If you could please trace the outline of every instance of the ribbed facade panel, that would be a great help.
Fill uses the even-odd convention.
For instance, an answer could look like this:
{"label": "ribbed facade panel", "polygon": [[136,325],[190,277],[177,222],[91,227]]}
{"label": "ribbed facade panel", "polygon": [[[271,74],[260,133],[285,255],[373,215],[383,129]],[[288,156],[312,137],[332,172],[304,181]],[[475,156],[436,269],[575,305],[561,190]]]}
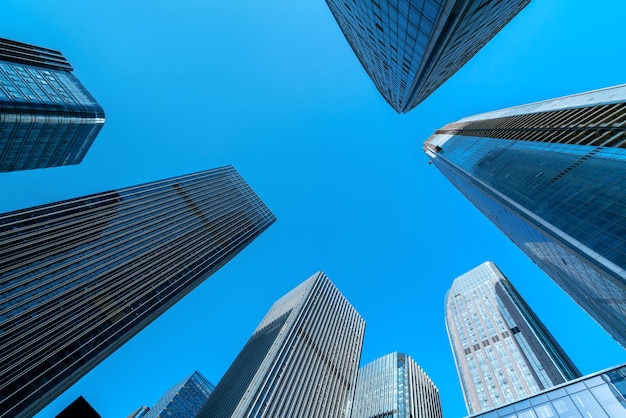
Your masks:
{"label": "ribbed facade panel", "polygon": [[198,417],[292,417],[349,417],[364,334],[365,323],[362,318],[324,274],[320,271],[275,303],[219,383]]}
{"label": "ribbed facade panel", "polygon": [[487,262],[456,278],[446,297],[446,326],[468,412],[472,414],[509,403],[578,377],[580,373],[546,328],[507,279],[493,263]]}
{"label": "ribbed facade panel", "polygon": [[350,46],[383,97],[397,112],[408,112],[420,103],[464,65],[518,13],[528,4],[530,0],[374,0],[327,0],[328,5]]}
{"label": "ribbed facade panel", "polygon": [[146,418],[178,418],[187,417],[191,418],[195,416],[211,394],[215,387],[209,380],[197,371],[166,392],[152,408],[143,416]]}
{"label": "ribbed facade panel", "polygon": [[239,252],[275,220],[273,215],[232,167],[216,169],[7,213],[0,217],[0,416],[28,416],[42,407],[194,288]]}
{"label": "ribbed facade panel", "polygon": [[435,165],[453,184],[622,345],[626,346],[626,161],[624,125],[625,118],[626,86],[622,85],[472,116],[446,126],[425,142],[425,150]]}
{"label": "ribbed facade panel", "polygon": [[104,112],[102,108],[73,74],[71,66],[59,52],[6,40],[0,38],[0,172],[34,169],[76,164],[81,162],[104,124]]}
{"label": "ribbed facade panel", "polygon": [[443,418],[439,392],[431,380],[416,362],[408,355],[401,353],[392,353],[373,361],[360,368],[351,416],[353,418],[417,418]]}

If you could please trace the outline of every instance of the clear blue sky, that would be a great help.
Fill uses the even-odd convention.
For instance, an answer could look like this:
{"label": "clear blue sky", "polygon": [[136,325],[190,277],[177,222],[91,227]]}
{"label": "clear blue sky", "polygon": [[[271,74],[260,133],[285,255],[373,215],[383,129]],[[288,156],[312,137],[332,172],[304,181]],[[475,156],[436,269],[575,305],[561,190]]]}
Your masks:
{"label": "clear blue sky", "polygon": [[422,143],[436,128],[467,115],[548,98],[624,83],[623,25],[625,1],[536,0],[449,81],[409,114],[399,116],[384,102],[358,62],[322,0],[156,1],[76,1],[4,0],[0,16],[0,36],[61,50],[74,66],[75,73],[106,110],[106,124],[81,166],[0,174],[0,212],[12,210],[225,165],[233,164],[278,217],[278,221],[235,259],[53,402],[39,417],[53,416],[81,394],[106,418],[124,417],[141,405],[152,405],[167,389],[197,368],[216,384],[274,301],[316,271],[323,269],[367,321],[362,363],[395,350],[413,355],[439,387],[446,417],[455,418],[466,414],[444,326],[443,297],[455,277],[487,260],[495,261],[546,324],[584,374],[624,362],[625,352],[444,179],[421,152]]}

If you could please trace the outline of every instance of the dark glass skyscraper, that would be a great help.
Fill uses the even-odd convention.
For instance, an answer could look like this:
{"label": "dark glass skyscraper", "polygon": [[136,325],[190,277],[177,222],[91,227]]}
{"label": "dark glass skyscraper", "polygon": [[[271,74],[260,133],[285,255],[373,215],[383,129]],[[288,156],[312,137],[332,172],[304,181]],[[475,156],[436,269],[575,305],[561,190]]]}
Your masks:
{"label": "dark glass skyscraper", "polygon": [[359,369],[356,391],[352,411],[351,418],[418,418],[443,418],[439,392],[431,380],[416,362],[408,355],[396,352],[384,356],[369,363]]}
{"label": "dark glass skyscraper", "polygon": [[147,413],[141,416],[147,418],[166,418],[195,417],[195,416],[214,390],[215,386],[199,372],[195,372],[167,391],[151,409]]}
{"label": "dark glass skyscraper", "polygon": [[331,282],[324,273],[318,272],[274,303],[271,308],[219,383],[199,414],[197,418],[222,417],[349,417],[357,376],[365,327],[365,321]]}
{"label": "dark glass skyscraper", "polygon": [[492,262],[486,262],[455,279],[445,298],[446,316],[446,326],[468,413],[472,414],[503,405],[580,376],[580,373],[547,329],[508,280]]}
{"label": "dark glass skyscraper", "polygon": [[73,69],[60,52],[44,48],[0,38],[0,172],[34,169],[76,164],[81,162],[104,124],[104,111],[96,101],[72,73]]}
{"label": "dark glass skyscraper", "polygon": [[198,285],[243,249],[275,220],[274,216],[232,167],[225,167],[54,203],[0,215],[0,417],[31,416]]}
{"label": "dark glass skyscraper", "polygon": [[384,98],[398,113],[408,112],[420,103],[464,65],[518,13],[528,4],[531,0],[505,0],[499,1],[479,0],[326,0],[331,11],[354,52]]}
{"label": "dark glass skyscraper", "polygon": [[614,87],[496,111],[469,117],[445,126],[426,141],[424,148],[434,164],[453,184],[622,345],[626,347],[626,126],[626,85]]}

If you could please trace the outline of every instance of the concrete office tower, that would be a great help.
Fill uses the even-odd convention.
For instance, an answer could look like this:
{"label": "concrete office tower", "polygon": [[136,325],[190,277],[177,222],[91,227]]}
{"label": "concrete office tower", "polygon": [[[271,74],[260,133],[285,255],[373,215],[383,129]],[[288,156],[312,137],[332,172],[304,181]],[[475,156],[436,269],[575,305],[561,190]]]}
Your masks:
{"label": "concrete office tower", "polygon": [[617,418],[626,417],[626,365],[621,365],[576,379],[507,405],[484,413],[472,416],[472,418],[521,418],[592,417]]}
{"label": "concrete office tower", "polygon": [[31,416],[169,308],[242,250],[275,220],[273,215],[232,167],[225,167],[126,188],[53,203],[0,215],[0,417]]}
{"label": "concrete office tower", "polygon": [[394,352],[379,358],[367,364],[359,369],[357,384],[351,418],[406,418],[411,417],[418,418],[443,418],[439,392],[431,380],[415,361],[406,354]]}
{"label": "concrete office tower", "polygon": [[44,48],[0,38],[0,172],[34,169],[76,164],[80,163],[92,144],[104,123],[104,111],[96,101],[72,73],[73,69],[60,52]]}
{"label": "concrete office tower", "polygon": [[511,284],[493,263],[486,262],[455,279],[445,298],[446,326],[468,413],[473,414],[511,402],[580,376],[580,373],[549,332]]}
{"label": "concrete office tower", "polygon": [[365,327],[365,322],[324,273],[318,272],[277,301],[266,315],[221,380],[198,415],[202,418],[217,417],[305,417],[318,418],[349,417],[355,388]]}
{"label": "concrete office tower", "polygon": [[472,116],[446,126],[429,138],[423,147],[436,167],[475,205],[584,309],[621,344],[626,346],[626,85],[618,86]]}
{"label": "concrete office tower", "polygon": [[[195,372],[167,391],[153,407],[145,414],[140,416],[147,418],[168,418],[195,417],[195,416],[214,390],[215,386],[199,372]],[[135,412],[135,416],[139,415]]]}
{"label": "concrete office tower", "polygon": [[419,104],[466,63],[514,17],[528,4],[531,0],[504,0],[500,1],[480,0],[325,0],[352,49],[385,100],[399,113],[406,113]]}

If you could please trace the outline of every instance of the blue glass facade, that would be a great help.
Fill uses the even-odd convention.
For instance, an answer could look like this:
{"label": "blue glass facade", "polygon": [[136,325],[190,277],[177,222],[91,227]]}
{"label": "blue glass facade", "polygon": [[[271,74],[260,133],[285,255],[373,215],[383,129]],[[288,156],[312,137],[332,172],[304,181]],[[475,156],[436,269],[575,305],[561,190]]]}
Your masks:
{"label": "blue glass facade", "polygon": [[580,373],[544,325],[509,281],[492,262],[486,262],[456,278],[446,296],[446,326],[468,413],[475,413],[508,403],[580,376]]}
{"label": "blue glass facade", "polygon": [[238,253],[275,221],[275,217],[232,167],[225,167],[45,205],[0,215],[0,380],[0,417],[29,416],[41,408],[193,289]]}
{"label": "blue glass facade", "polygon": [[416,362],[408,355],[395,352],[377,359],[360,368],[351,416],[353,418],[409,418],[413,417],[428,418],[442,418],[442,412],[439,391],[431,380]]}
{"label": "blue glass facade", "polygon": [[506,0],[497,2],[485,0],[327,0],[328,5],[343,33],[357,57],[383,97],[397,112],[408,112],[420,103],[464,65],[518,13],[528,4],[531,0]]}
{"label": "blue glass facade", "polygon": [[519,401],[494,410],[472,416],[472,418],[553,418],[560,417],[577,418],[581,417],[602,418],[617,418],[626,416],[626,366],[623,365],[583,377]]}
{"label": "blue glass facade", "polygon": [[192,374],[166,392],[156,404],[143,416],[147,418],[168,418],[195,417],[195,416],[214,390],[215,386],[199,372],[197,370]]}
{"label": "blue glass facade", "polygon": [[425,150],[437,167],[452,183],[622,345],[626,346],[626,155],[624,130],[621,126],[626,110],[626,88],[620,86],[612,88],[499,111],[467,118],[443,128],[425,144]]}
{"label": "blue glass facade", "polygon": [[0,39],[0,172],[34,169],[76,164],[81,162],[104,124],[104,111],[91,95],[71,72],[72,68],[59,52],[3,39]]}

